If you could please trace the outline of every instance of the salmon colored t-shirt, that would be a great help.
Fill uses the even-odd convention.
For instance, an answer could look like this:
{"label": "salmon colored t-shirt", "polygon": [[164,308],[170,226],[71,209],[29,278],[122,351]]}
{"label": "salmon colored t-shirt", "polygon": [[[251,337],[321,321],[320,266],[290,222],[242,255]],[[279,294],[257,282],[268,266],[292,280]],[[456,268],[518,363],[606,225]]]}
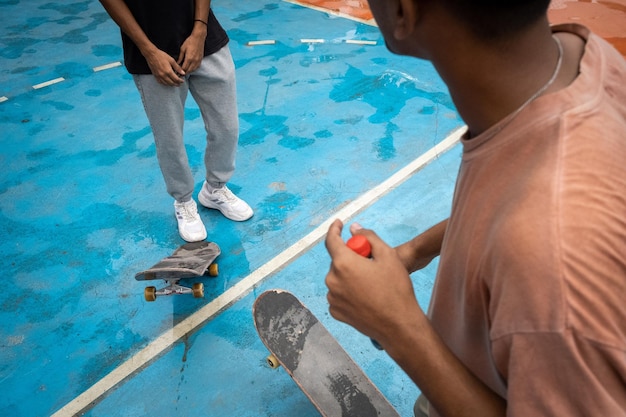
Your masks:
{"label": "salmon colored t-shirt", "polygon": [[434,327],[454,353],[484,383],[507,400],[507,415],[521,417],[626,416],[626,60],[606,42],[580,25],[555,26],[552,30],[573,32],[587,41],[578,76],[568,88],[540,97],[514,117],[507,118],[475,138],[461,140],[464,152],[429,313]]}

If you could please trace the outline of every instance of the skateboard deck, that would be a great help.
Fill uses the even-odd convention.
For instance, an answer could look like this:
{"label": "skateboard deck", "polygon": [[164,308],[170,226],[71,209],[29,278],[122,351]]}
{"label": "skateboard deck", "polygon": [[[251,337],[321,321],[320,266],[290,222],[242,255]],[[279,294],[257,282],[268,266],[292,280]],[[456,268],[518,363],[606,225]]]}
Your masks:
{"label": "skateboard deck", "polygon": [[270,352],[267,362],[273,368],[281,364],[296,383],[323,416],[362,417],[378,416],[399,417],[398,413],[366,375],[316,317],[291,293],[279,290],[271,290],[263,293],[256,299],[253,309],[254,322],[260,338]]}
{"label": "skateboard deck", "polygon": [[159,296],[177,294],[193,294],[197,299],[204,296],[204,288],[202,283],[194,283],[192,289],[178,284],[180,279],[208,276],[214,277],[218,275],[218,267],[214,260],[220,255],[221,251],[218,245],[212,242],[201,241],[199,242],[187,243],[179,247],[169,256],[163,259],[148,269],[135,274],[135,279],[140,281],[162,279],[169,285],[158,290],[153,286],[146,287],[144,294],[146,301],[153,301]]}

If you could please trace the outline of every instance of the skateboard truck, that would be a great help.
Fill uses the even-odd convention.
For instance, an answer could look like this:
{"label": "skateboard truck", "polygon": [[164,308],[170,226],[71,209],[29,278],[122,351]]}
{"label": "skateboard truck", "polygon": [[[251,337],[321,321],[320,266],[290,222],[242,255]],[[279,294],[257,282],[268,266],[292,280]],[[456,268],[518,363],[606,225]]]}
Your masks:
{"label": "skateboard truck", "polygon": [[[144,291],[144,297],[146,301],[155,301],[158,296],[168,296],[174,294],[192,294],[194,298],[204,298],[204,287],[203,283],[194,283],[191,288],[183,286],[178,284],[179,279],[172,279],[171,281],[166,279],[167,286],[158,290],[153,286],[146,287]],[[217,272],[215,275],[209,275],[212,276],[217,276]]]}

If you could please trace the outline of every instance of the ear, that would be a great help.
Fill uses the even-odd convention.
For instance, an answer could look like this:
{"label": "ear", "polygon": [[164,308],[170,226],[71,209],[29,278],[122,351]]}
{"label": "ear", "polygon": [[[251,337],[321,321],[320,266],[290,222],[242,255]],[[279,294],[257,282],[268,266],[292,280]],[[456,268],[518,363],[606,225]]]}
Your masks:
{"label": "ear", "polygon": [[416,0],[397,0],[396,23],[394,26],[394,37],[399,40],[403,40],[409,37],[414,30],[418,20],[419,7]]}

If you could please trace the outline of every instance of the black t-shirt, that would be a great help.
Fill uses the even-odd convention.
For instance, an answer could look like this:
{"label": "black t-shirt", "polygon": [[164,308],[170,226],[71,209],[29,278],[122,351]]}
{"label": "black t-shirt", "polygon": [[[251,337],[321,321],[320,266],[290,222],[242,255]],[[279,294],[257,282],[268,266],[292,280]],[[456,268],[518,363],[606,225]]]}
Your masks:
{"label": "black t-shirt", "polygon": [[[181,45],[188,38],[192,31],[195,17],[195,0],[124,0],[138,23],[151,42],[174,58],[178,60]],[[124,52],[124,59],[127,70],[132,74],[151,74],[150,68],[139,49],[126,34],[122,31],[122,41]],[[204,50],[204,57],[216,52],[228,43],[229,39],[226,33],[214,15],[211,9],[208,16],[201,19],[208,22],[207,33]]]}

